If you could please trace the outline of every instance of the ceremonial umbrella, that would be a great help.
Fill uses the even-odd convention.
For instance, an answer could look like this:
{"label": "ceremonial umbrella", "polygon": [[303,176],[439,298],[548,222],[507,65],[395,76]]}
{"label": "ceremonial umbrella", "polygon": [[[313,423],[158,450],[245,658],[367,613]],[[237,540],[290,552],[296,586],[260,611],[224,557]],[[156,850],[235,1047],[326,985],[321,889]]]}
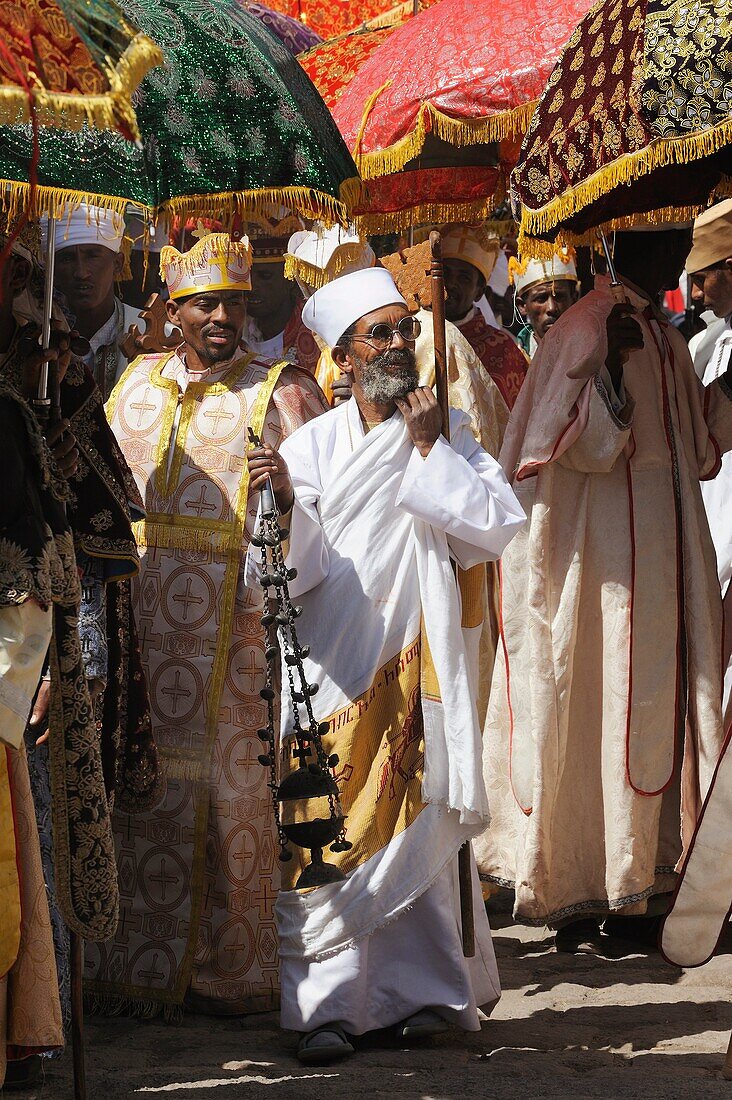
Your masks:
{"label": "ceremonial umbrella", "polygon": [[322,40],[317,33],[300,21],[282,12],[251,0],[240,0],[244,8],[252,15],[258,19],[273,32],[284,46],[295,56],[316,47]]}
{"label": "ceremonial umbrella", "polygon": [[416,13],[413,0],[407,0],[384,14],[366,22],[356,29],[327,40],[300,55],[298,59],[331,111],[345,89],[375,50],[380,47],[398,26],[417,13],[431,5],[436,0],[419,0]]}
{"label": "ceremonial umbrella", "polygon": [[[164,66],[150,72],[134,97],[141,142],[137,147],[111,132],[97,132],[86,126],[71,134],[44,128],[39,135],[40,155],[32,209],[58,216],[83,199],[123,214],[131,202],[153,217],[161,213],[197,218],[217,218],[230,227],[236,218],[278,203],[314,219],[347,221],[349,204],[361,190],[356,169],[329,112],[294,58],[260,21],[245,11],[236,0],[123,0],[122,9],[163,48]],[[29,126],[0,127],[0,181],[6,206],[16,207],[28,200],[32,137]]]}
{"label": "ceremonial umbrella", "polygon": [[70,129],[86,124],[99,128],[117,129],[126,137],[138,137],[135,116],[129,99],[143,76],[163,61],[159,48],[127,20],[118,6],[110,0],[4,0],[0,7],[0,122],[14,124],[33,119],[39,124]]}
{"label": "ceremonial umbrella", "polygon": [[374,233],[420,222],[477,219],[485,216],[505,191],[505,183],[536,102],[567,39],[589,6],[589,0],[562,0],[550,6],[542,0],[441,0],[394,31],[363,65],[333,107],[333,115],[365,179],[369,181],[367,203],[357,208],[361,227]]}
{"label": "ceremonial umbrella", "polygon": [[270,6],[291,16],[307,24],[323,39],[328,39],[354,29],[365,21],[382,14],[393,6],[393,0],[270,0]]}
{"label": "ceremonial umbrella", "polygon": [[682,6],[672,0],[606,0],[583,18],[553,71],[525,139],[518,164],[512,176],[511,193],[515,213],[521,205],[522,240],[527,250],[538,253],[554,246],[545,242],[581,240],[593,229],[619,228],[641,222],[659,224],[688,220],[709,203],[711,193],[732,173],[732,49],[732,12],[728,0],[701,0]]}

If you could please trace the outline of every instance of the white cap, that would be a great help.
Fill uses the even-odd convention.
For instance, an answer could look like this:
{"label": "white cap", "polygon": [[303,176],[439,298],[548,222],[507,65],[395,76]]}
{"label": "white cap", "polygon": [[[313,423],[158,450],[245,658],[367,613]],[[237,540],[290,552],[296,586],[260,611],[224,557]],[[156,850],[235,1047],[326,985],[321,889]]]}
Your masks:
{"label": "white cap", "polygon": [[355,232],[336,226],[329,228],[318,226],[314,230],[296,232],[290,237],[285,255],[285,276],[296,281],[306,299],[316,290],[338,277],[347,273],[372,267],[376,264],[376,256],[369,244],[361,240]]}
{"label": "white cap", "polygon": [[380,266],[349,273],[334,280],[316,291],[306,302],[302,314],[303,323],[332,349],[347,329],[362,317],[377,309],[393,304],[407,305],[389,272]]}
{"label": "white cap", "polygon": [[[59,252],[65,248],[88,244],[101,245],[116,253],[120,251],[125,230],[124,220],[117,213],[89,204],[83,203],[68,216],[63,216],[55,222],[55,251]],[[45,254],[48,231],[48,220],[44,216],[41,220],[42,250]]]}

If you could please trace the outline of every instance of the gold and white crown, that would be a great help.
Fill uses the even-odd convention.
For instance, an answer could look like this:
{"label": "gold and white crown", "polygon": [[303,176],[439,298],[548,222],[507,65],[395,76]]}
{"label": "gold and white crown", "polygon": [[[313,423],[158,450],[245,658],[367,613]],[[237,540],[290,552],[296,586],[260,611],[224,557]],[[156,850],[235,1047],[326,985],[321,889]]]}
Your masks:
{"label": "gold and white crown", "polygon": [[557,250],[551,259],[543,260],[528,258],[520,261],[513,257],[510,258],[508,267],[509,279],[515,290],[515,294],[519,296],[531,287],[540,283],[560,281],[578,281],[574,250],[570,248]]}
{"label": "gold and white crown", "polygon": [[168,245],[163,248],[160,255],[160,273],[167,283],[170,299],[179,299],[204,291],[236,290],[247,291],[251,289],[251,247],[247,236],[235,242],[225,233],[212,233],[202,237],[187,253],[180,253],[175,247]]}

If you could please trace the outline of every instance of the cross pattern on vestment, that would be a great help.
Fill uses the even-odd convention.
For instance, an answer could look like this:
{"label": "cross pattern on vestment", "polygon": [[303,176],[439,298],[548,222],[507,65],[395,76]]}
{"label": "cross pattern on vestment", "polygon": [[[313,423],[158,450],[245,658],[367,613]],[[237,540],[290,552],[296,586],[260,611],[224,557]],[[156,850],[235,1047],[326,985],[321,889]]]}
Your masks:
{"label": "cross pattern on vestment", "polygon": [[123,908],[125,907],[120,907],[116,935],[123,943],[127,941],[128,924],[135,930],[139,929],[140,923],[139,917],[135,917],[130,913]]}
{"label": "cross pattern on vestment", "polygon": [[236,934],[232,942],[223,945],[222,950],[226,953],[231,956],[240,951],[246,946],[246,938],[242,941],[241,936],[243,931],[242,926],[238,924]]}
{"label": "cross pattern on vestment", "polygon": [[158,405],[149,403],[146,400],[150,387],[146,386],[143,396],[141,401],[135,402],[130,404],[130,408],[138,411],[137,423],[136,427],[141,428],[143,417],[147,411],[155,411]]}
{"label": "cross pattern on vestment", "polygon": [[254,650],[249,650],[249,656],[250,664],[237,668],[238,675],[249,676],[250,680],[250,690],[253,695],[256,689],[256,679],[261,674],[261,670],[255,661],[254,654]]}
{"label": "cross pattern on vestment", "polygon": [[234,763],[237,767],[242,766],[250,766],[256,763],[259,767],[259,760],[253,755],[252,748],[252,741],[246,741],[246,752],[243,757],[239,757],[234,760]]}
{"label": "cross pattern on vestment", "polygon": [[204,599],[191,593],[192,580],[189,576],[186,580],[185,590],[181,593],[176,594],[171,597],[173,601],[183,604],[182,622],[187,622],[188,611],[191,604],[204,604]]}
{"label": "cross pattern on vestment", "polygon": [[229,412],[224,409],[225,395],[220,393],[218,401],[218,408],[211,408],[203,413],[204,418],[214,421],[212,435],[216,435],[218,431],[219,420],[231,420],[235,419],[234,414]]}
{"label": "cross pattern on vestment", "polygon": [[261,878],[258,891],[252,895],[253,901],[257,904],[261,918],[271,912],[272,907],[277,895],[266,878]]}
{"label": "cross pattern on vestment", "polygon": [[240,835],[241,842],[237,851],[232,851],[232,858],[240,865],[240,873],[243,877],[247,861],[251,859],[254,853],[249,850],[246,841],[248,835],[243,829]]}
{"label": "cross pattern on vestment", "polygon": [[198,499],[190,497],[183,502],[185,507],[189,508],[196,513],[197,517],[201,518],[203,512],[216,512],[216,505],[207,501],[206,498],[207,485],[201,484]]}
{"label": "cross pattern on vestment", "polygon": [[177,705],[180,698],[190,697],[192,693],[190,689],[185,688],[180,686],[180,670],[176,670],[173,685],[170,687],[161,688],[161,694],[169,696],[172,700],[171,714],[175,716],[177,713]]}
{"label": "cross pattern on vestment", "polygon": [[149,970],[145,972],[141,971],[139,973],[140,978],[148,980],[151,982],[165,978],[164,972],[156,970],[158,956],[158,952],[154,952],[152,962]]}
{"label": "cross pattern on vestment", "polygon": [[140,650],[151,648],[160,649],[162,641],[162,635],[153,631],[152,624],[144,621],[139,637]]}
{"label": "cross pattern on vestment", "polygon": [[158,874],[148,876],[150,881],[160,884],[161,892],[161,902],[166,903],[166,888],[168,884],[177,882],[177,876],[173,875],[167,874],[165,870],[165,856],[162,856],[160,862],[160,870]]}

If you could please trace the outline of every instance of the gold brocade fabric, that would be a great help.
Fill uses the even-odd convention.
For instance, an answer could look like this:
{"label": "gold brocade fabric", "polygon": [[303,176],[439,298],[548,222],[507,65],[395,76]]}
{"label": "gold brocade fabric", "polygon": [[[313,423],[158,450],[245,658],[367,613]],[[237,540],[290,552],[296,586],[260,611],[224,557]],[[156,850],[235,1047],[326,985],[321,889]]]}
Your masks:
{"label": "gold brocade fabric", "polygon": [[[327,753],[337,753],[339,757],[337,772],[342,810],[346,816],[347,836],[353,847],[347,852],[327,854],[327,862],[336,864],[345,873],[365,863],[414,821],[422,808],[421,791],[424,757],[423,722],[421,706],[421,662],[422,639],[418,636],[413,643],[378,670],[369,689],[342,709],[326,718],[331,728],[323,740]],[[308,821],[329,815],[328,798],[320,798],[282,803],[282,823]],[[283,865],[283,888],[292,889],[309,859],[309,852],[293,846],[293,859]],[[287,737],[281,746],[281,773],[283,777],[298,766],[298,759],[292,755],[297,742]]]}
{"label": "gold brocade fabric", "polygon": [[[266,678],[261,590],[245,586],[243,564],[258,501],[249,499],[245,453],[249,426],[271,447],[326,407],[313,377],[295,367],[244,354],[216,381],[190,383],[182,395],[167,363],[171,357],[146,357],[132,364],[107,405],[110,420],[145,501],[147,519],[137,527],[142,572],[132,587],[143,659],[149,678],[152,726],[168,788],[161,803],[149,813],[115,814],[121,899],[120,922],[116,939],[88,953],[90,987],[102,1009],[122,1004],[146,1013],[188,1002],[224,1012],[264,1011],[277,1006],[278,990],[276,935],[272,907],[279,884],[273,814],[266,773],[256,758],[261,749],[256,729],[265,723],[265,705],[259,694]],[[172,433],[178,407],[181,411],[177,434]]]}
{"label": "gold brocade fabric", "polygon": [[590,228],[627,219],[661,223],[691,216],[694,208],[705,205],[723,170],[711,157],[729,144],[731,128],[729,90],[732,77],[732,19],[728,8],[711,0],[690,4],[684,0],[613,0],[594,6],[575,30],[552,73],[525,138],[520,162],[512,176],[512,199],[523,204],[522,233],[549,238],[556,227],[579,237]]}

